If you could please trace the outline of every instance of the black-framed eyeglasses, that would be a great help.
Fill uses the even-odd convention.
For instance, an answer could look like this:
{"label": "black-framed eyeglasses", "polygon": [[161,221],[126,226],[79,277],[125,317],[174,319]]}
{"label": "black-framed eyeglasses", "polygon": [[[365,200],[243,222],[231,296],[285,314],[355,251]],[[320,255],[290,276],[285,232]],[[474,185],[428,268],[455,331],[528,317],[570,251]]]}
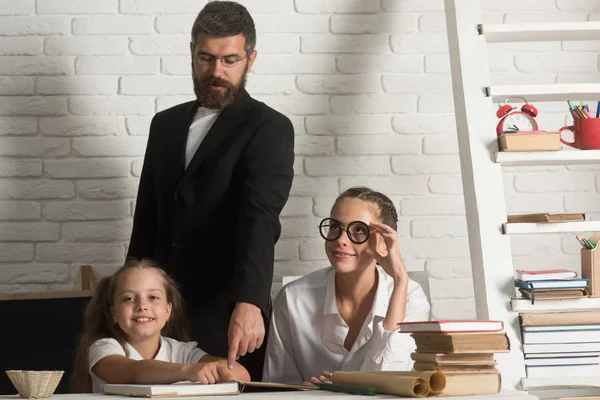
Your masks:
{"label": "black-framed eyeglasses", "polygon": [[232,68],[236,66],[239,62],[247,58],[248,55],[241,57],[239,55],[217,56],[208,53],[200,52],[195,57],[196,62],[202,65],[211,65],[217,61],[215,60],[219,60],[222,66],[226,68]]}
{"label": "black-framed eyeglasses", "polygon": [[354,221],[350,223],[345,227],[338,221],[332,218],[324,218],[319,225],[319,230],[322,237],[328,241],[334,241],[339,238],[344,230],[345,230],[350,241],[355,244],[361,244],[366,242],[369,238],[370,230],[367,224],[361,221]]}

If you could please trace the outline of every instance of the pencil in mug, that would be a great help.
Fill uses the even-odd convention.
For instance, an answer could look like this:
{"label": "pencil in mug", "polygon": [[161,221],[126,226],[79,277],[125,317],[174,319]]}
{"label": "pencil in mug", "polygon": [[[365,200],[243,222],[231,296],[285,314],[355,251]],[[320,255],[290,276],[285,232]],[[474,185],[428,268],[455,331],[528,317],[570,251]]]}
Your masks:
{"label": "pencil in mug", "polygon": [[582,247],[583,248],[589,249],[588,244],[578,235],[576,235],[576,238]]}

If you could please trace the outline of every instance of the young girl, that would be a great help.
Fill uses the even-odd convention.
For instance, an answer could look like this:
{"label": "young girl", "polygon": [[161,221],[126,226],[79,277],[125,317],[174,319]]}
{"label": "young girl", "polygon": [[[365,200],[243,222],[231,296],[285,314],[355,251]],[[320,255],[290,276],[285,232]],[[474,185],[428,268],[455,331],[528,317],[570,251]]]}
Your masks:
{"label": "young girl", "polygon": [[185,381],[208,383],[233,380],[250,380],[249,375],[244,367],[236,363],[232,371],[227,368],[227,360],[208,355],[196,346],[197,342],[187,342],[187,333],[184,321],[183,301],[174,281],[160,268],[148,260],[128,262],[111,277],[104,278],[100,283],[85,311],[83,332],[78,344],[73,379],[73,392],[103,392],[103,383],[164,384]]}
{"label": "young girl", "polygon": [[332,267],[316,271],[285,286],[275,298],[263,374],[263,381],[290,383],[328,381],[329,371],[354,370],[408,370],[412,368],[410,354],[414,349],[414,343],[410,335],[398,333],[398,323],[405,321],[428,320],[430,307],[421,286],[409,278],[398,246],[396,231],[398,217],[392,201],[385,195],[366,188],[351,188],[338,197],[330,213],[331,217],[322,220],[319,231],[325,240],[325,250]]}

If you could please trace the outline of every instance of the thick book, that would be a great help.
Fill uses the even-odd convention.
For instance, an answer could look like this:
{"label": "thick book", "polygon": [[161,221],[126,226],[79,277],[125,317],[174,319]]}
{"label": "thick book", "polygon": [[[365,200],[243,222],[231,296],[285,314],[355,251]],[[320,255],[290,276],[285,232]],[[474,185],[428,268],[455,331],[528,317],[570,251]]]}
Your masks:
{"label": "thick book", "polygon": [[579,343],[583,344],[600,340],[600,330],[587,330],[583,331],[562,331],[540,332],[522,332],[522,340],[524,344],[548,344],[552,343],[556,344],[573,343]]}
{"label": "thick book", "polygon": [[238,382],[226,382],[211,384],[192,383],[188,382],[184,383],[164,384],[104,384],[104,394],[138,397],[171,397],[190,396],[213,395],[234,395],[240,393],[240,387]]}
{"label": "thick book", "polygon": [[535,353],[525,354],[525,359],[537,359],[550,358],[554,359],[561,358],[586,357],[600,357],[600,351],[592,351],[586,352],[585,351],[581,352],[555,353]]}
{"label": "thick book", "polygon": [[505,333],[498,333],[492,332],[490,333],[435,333],[431,334],[425,333],[415,333],[411,334],[416,344],[416,351],[420,353],[487,353],[510,352],[510,343],[508,337]]}
{"label": "thick book", "polygon": [[445,373],[446,377],[446,385],[440,396],[461,396],[474,395],[495,394],[499,393],[501,386],[501,375],[496,371],[488,373],[461,373],[449,372]]}
{"label": "thick book", "polygon": [[600,365],[596,364],[589,364],[585,365],[575,365],[555,366],[557,365],[549,366],[526,366],[526,374],[528,378],[533,378],[556,377],[560,378],[571,377],[596,376],[600,376]]}
{"label": "thick book", "polygon": [[577,312],[566,312],[544,313],[528,313],[520,314],[520,319],[521,325],[526,326],[551,325],[569,325],[592,324],[600,324],[600,311],[579,311]]}
{"label": "thick book", "polygon": [[491,320],[440,320],[436,321],[403,322],[398,325],[401,332],[414,333],[458,332],[498,332],[504,329],[503,321]]}
{"label": "thick book", "polygon": [[465,364],[474,365],[495,365],[495,362],[493,353],[480,353],[456,354],[452,353],[448,354],[438,353],[422,353],[412,352],[410,358],[416,362],[432,363],[440,365],[461,365]]}
{"label": "thick book", "polygon": [[467,373],[474,373],[478,372],[483,373],[497,372],[497,369],[495,367],[495,363],[491,365],[469,365],[465,364],[461,365],[446,364],[442,364],[419,362],[414,362],[414,369],[417,371],[440,371],[444,372]]}
{"label": "thick book", "polygon": [[536,280],[547,280],[570,279],[577,278],[577,274],[574,270],[560,269],[555,269],[551,270],[540,270],[536,271],[532,270],[517,270],[515,278],[523,281]]}
{"label": "thick book", "polygon": [[524,362],[526,366],[549,366],[554,365],[558,366],[573,365],[590,365],[588,364],[596,365],[600,365],[600,357],[596,356],[592,356],[590,357],[565,357],[543,358],[537,358],[533,359],[529,358],[525,359]]}
{"label": "thick book", "polygon": [[507,223],[543,223],[566,222],[580,222],[585,220],[585,213],[539,213],[537,214],[531,214],[509,215],[507,217]]}
{"label": "thick book", "polygon": [[527,289],[536,289],[534,290],[543,289],[570,288],[587,288],[587,279],[577,278],[578,279],[558,280],[544,280],[524,281],[517,279],[514,280],[515,286],[520,288]]}
{"label": "thick book", "polygon": [[539,343],[531,344],[523,343],[523,350],[525,354],[529,355],[545,353],[566,353],[589,352],[600,352],[600,337],[595,342],[579,343]]}
{"label": "thick book", "polygon": [[544,332],[567,331],[571,331],[594,330],[600,330],[600,324],[588,324],[584,325],[556,325],[540,326],[542,325],[536,326],[522,326],[522,332]]}
{"label": "thick book", "polygon": [[560,288],[550,289],[540,289],[534,290],[519,288],[519,292],[521,293],[524,298],[533,300],[534,298],[538,300],[559,299],[575,299],[585,297],[587,297],[587,291],[585,288],[567,289]]}

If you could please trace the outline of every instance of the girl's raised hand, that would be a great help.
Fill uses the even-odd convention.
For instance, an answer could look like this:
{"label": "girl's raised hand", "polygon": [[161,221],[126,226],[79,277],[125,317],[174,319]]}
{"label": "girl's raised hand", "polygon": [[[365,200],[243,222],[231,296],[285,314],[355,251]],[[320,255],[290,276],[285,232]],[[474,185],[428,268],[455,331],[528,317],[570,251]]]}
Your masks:
{"label": "girl's raised hand", "polygon": [[[373,253],[375,259],[383,268],[385,272],[393,278],[399,280],[406,282],[408,281],[408,276],[402,256],[399,248],[396,231],[388,225],[371,221],[370,228],[373,234],[369,241],[369,246]],[[376,234],[382,237],[385,248],[385,251],[381,247],[380,241],[376,240]]]}

